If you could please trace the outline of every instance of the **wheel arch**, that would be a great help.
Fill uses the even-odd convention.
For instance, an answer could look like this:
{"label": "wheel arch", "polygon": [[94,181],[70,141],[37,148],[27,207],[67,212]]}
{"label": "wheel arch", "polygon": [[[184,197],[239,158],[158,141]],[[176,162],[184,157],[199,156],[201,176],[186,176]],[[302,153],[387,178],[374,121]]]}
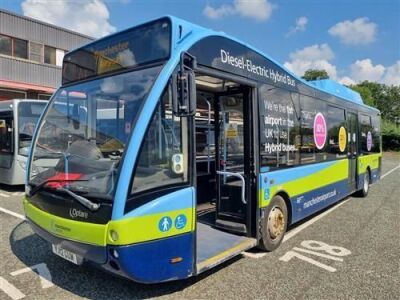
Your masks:
{"label": "wheel arch", "polygon": [[292,204],[290,200],[289,194],[286,191],[282,190],[280,191],[279,191],[273,196],[281,196],[284,200],[287,208],[288,216],[287,225],[290,225],[292,222]]}

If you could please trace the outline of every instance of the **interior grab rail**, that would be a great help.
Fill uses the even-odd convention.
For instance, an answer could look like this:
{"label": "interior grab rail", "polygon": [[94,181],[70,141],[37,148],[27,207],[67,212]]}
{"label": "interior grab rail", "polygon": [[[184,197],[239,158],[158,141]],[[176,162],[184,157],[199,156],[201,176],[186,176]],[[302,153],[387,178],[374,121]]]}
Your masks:
{"label": "interior grab rail", "polygon": [[247,202],[245,198],[245,181],[244,176],[238,173],[229,172],[225,171],[216,171],[216,173],[220,175],[236,177],[240,179],[242,184],[241,187],[241,199],[243,204],[247,204]]}

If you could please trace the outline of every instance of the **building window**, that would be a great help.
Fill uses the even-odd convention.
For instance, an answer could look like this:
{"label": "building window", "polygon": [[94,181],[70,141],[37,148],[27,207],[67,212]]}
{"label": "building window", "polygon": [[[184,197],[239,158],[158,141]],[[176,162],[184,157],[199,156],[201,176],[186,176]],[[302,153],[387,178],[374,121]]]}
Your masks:
{"label": "building window", "polygon": [[27,59],[28,57],[28,42],[25,40],[15,38],[7,36],[1,35],[0,36],[0,54],[2,54],[15,57]]}
{"label": "building window", "polygon": [[10,37],[6,36],[0,35],[0,54],[2,54],[11,56],[12,54],[12,40]]}
{"label": "building window", "polygon": [[25,59],[29,58],[28,57],[28,43],[26,40],[16,39],[14,37],[13,42],[13,56]]}
{"label": "building window", "polygon": [[26,92],[12,90],[0,89],[0,101],[2,100],[19,99],[23,99],[27,98],[27,96]]}
{"label": "building window", "polygon": [[54,48],[49,46],[45,46],[44,49],[44,62],[48,64],[56,65],[56,48]]}
{"label": "building window", "polygon": [[39,94],[38,97],[39,100],[49,100],[51,97],[51,95],[45,94]]}
{"label": "building window", "polygon": [[39,43],[31,42],[30,43],[30,51],[29,56],[30,60],[35,61],[39,63],[42,63],[43,51],[43,45]]}

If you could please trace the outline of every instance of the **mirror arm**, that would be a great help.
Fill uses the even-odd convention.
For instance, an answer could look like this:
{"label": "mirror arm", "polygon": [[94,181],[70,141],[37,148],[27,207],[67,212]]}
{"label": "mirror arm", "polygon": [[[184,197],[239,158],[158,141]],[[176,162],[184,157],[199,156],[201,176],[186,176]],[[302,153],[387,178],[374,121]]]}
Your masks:
{"label": "mirror arm", "polygon": [[172,78],[173,94],[173,113],[177,116],[189,116],[194,114],[196,109],[196,102],[195,81],[194,70],[197,65],[195,57],[185,52],[181,53],[179,71],[173,74]]}

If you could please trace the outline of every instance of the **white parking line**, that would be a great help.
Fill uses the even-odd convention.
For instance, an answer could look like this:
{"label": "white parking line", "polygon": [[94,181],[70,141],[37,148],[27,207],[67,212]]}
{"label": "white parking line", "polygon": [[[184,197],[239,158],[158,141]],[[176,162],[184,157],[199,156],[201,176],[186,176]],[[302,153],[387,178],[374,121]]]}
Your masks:
{"label": "white parking line", "polygon": [[347,199],[338,204],[331,208],[320,214],[315,217],[292,230],[286,233],[286,234],[282,242],[285,242],[303,230],[316,222],[327,215],[341,206],[349,200],[350,199]]}
{"label": "white parking line", "polygon": [[11,196],[8,195],[3,193],[0,193],[0,196],[3,197],[7,198]]}
{"label": "white parking line", "polygon": [[389,171],[383,175],[381,176],[381,180],[382,179],[388,175],[393,172],[397,169],[400,168],[400,165],[398,165],[398,166]]}
{"label": "white parking line", "polygon": [[0,208],[0,212],[3,212],[7,214],[11,215],[20,219],[25,220],[25,216],[22,215],[6,209],[1,207]]}
{"label": "white parking line", "polygon": [[13,285],[7,281],[7,280],[0,276],[0,290],[4,291],[9,297],[14,300],[18,300],[24,298],[25,296],[25,294],[24,294],[20,291]]}

